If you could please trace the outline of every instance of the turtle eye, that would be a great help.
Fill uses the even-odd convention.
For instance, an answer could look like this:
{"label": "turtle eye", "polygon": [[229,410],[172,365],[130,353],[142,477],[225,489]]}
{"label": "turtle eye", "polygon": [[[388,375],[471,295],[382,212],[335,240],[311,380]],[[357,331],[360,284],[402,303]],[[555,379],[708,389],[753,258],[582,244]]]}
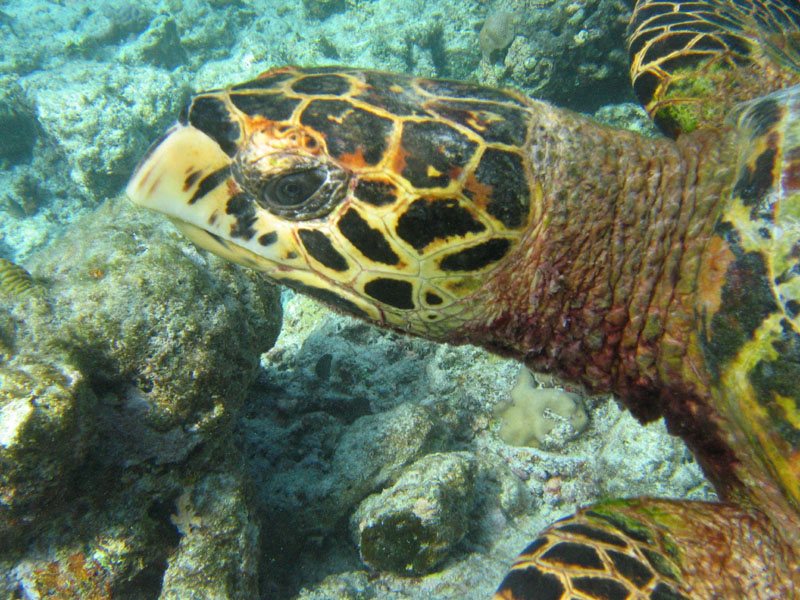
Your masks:
{"label": "turtle eye", "polygon": [[328,214],[346,197],[350,175],[346,171],[330,164],[307,164],[297,165],[278,174],[265,175],[260,169],[258,164],[236,161],[232,169],[234,177],[244,191],[262,208],[279,217],[295,221],[317,218]]}
{"label": "turtle eye", "polygon": [[300,206],[314,194],[326,180],[326,172],[320,168],[312,168],[279,176],[267,182],[263,188],[264,201],[270,205],[288,208]]}

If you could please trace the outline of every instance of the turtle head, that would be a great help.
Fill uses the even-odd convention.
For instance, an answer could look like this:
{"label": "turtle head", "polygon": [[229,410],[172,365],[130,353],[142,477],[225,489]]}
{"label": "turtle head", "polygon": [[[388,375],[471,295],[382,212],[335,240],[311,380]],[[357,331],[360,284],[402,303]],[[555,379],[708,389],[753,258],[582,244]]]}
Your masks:
{"label": "turtle head", "polygon": [[[251,82],[194,96],[176,123],[149,149],[126,189],[133,202],[165,214],[197,245],[228,259],[263,271],[271,278],[370,321],[442,340],[476,311],[470,298],[512,254],[530,222],[531,200],[521,147],[525,139],[525,106],[512,94],[473,86],[453,90],[453,82],[436,82],[367,71],[329,72],[291,69],[274,70]],[[459,98],[438,97],[436,85]]]}

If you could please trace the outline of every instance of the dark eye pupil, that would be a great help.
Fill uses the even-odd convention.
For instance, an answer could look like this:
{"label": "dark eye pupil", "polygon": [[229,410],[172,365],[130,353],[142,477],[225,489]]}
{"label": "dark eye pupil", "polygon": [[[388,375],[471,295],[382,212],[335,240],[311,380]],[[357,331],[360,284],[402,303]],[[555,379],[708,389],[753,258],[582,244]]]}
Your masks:
{"label": "dark eye pupil", "polygon": [[307,170],[291,173],[278,177],[267,183],[264,191],[266,200],[274,204],[285,207],[296,206],[305,202],[316,192],[325,180],[325,173],[320,169],[307,169]]}

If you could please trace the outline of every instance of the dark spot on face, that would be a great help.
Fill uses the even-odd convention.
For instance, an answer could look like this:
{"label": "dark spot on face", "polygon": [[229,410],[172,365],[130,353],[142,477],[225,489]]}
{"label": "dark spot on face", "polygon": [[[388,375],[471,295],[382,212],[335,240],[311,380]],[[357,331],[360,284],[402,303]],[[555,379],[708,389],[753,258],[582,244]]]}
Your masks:
{"label": "dark spot on face", "polygon": [[553,546],[541,556],[541,560],[554,564],[558,564],[573,567],[601,570],[604,568],[603,563],[595,549],[589,545],[571,542],[562,542]]}
{"label": "dark spot on face", "polygon": [[199,177],[202,171],[194,171],[188,175],[185,179],[183,187],[184,192],[188,191],[194,184]]}
{"label": "dark spot on face", "polygon": [[654,576],[653,572],[644,564],[637,559],[628,555],[612,550],[606,550],[607,554],[612,561],[616,569],[620,574],[639,588],[642,588],[650,582]]}
{"label": "dark spot on face", "polygon": [[193,126],[213,139],[228,156],[235,155],[238,147],[237,142],[240,136],[240,127],[238,123],[232,120],[230,112],[220,98],[212,96],[198,96],[193,99],[188,115],[188,122]]}
{"label": "dark spot on face", "polygon": [[330,290],[313,287],[290,279],[281,279],[280,281],[299,292],[310,296],[319,300],[324,303],[331,305],[344,311],[364,318],[368,318],[368,314],[352,302]]}
{"label": "dark spot on face", "polygon": [[486,102],[442,101],[428,104],[430,109],[445,118],[458,123],[476,132],[488,143],[500,143],[515,146],[522,146],[525,142],[527,130],[528,113],[520,108]]}
{"label": "dark spot on face", "polygon": [[295,73],[289,72],[276,72],[272,73],[268,72],[264,74],[264,75],[252,80],[234,86],[230,89],[234,91],[245,90],[266,90],[274,88],[277,88],[279,83],[295,77]]}
{"label": "dark spot on face", "polygon": [[298,234],[304,246],[310,255],[320,263],[333,270],[338,271],[346,271],[348,268],[348,263],[344,256],[338,252],[325,234],[319,230],[305,229],[299,229]]}
{"label": "dark spot on face", "polygon": [[794,318],[800,313],[800,302],[793,300],[789,300],[786,304],[785,308],[791,317]]}
{"label": "dark spot on face", "polygon": [[579,523],[575,523],[559,527],[559,531],[563,531],[579,535],[594,540],[617,546],[623,548],[627,547],[627,543],[619,537],[605,531]]}
{"label": "dark spot on face", "polygon": [[231,197],[226,204],[226,213],[235,217],[235,220],[231,227],[230,235],[234,238],[238,237],[248,240],[252,238],[256,232],[251,228],[257,219],[255,215],[256,210],[253,202],[245,193],[240,193]]}
{"label": "dark spot on face", "polygon": [[312,75],[304,77],[292,83],[291,87],[293,91],[303,94],[324,95],[342,95],[346,93],[350,90],[350,83],[347,79],[337,75],[328,74],[324,75]]}
{"label": "dark spot on face", "polygon": [[260,116],[273,121],[283,121],[288,120],[301,100],[297,98],[291,98],[281,94],[239,94],[231,93],[230,97],[231,101],[238,110],[251,117]]}
{"label": "dark spot on face", "polygon": [[[401,146],[405,162],[402,174],[413,186],[421,188],[446,187],[452,179],[458,176],[477,148],[477,144],[449,125],[436,121],[428,121],[416,122],[412,121],[403,123]],[[440,174],[429,174],[430,166]]]}
{"label": "dark spot on face", "polygon": [[399,263],[399,258],[380,231],[372,228],[368,224],[355,209],[350,208],[339,221],[338,227],[342,234],[366,257],[373,261],[389,265],[395,265]]}
{"label": "dark spot on face", "polygon": [[412,295],[413,288],[410,282],[400,280],[385,278],[377,278],[368,282],[364,287],[364,291],[373,298],[388,305],[401,309],[414,309]]}
{"label": "dark spot on face", "polygon": [[474,218],[470,212],[459,205],[456,199],[436,200],[418,199],[413,202],[405,213],[398,219],[397,234],[405,241],[421,253],[426,246],[437,239],[462,236],[468,233],[477,233],[485,230],[485,226]]}
{"label": "dark spot on face", "polygon": [[650,595],[650,600],[690,600],[688,597],[675,591],[671,587],[664,583],[658,583]]}
{"label": "dark spot on face", "polygon": [[488,148],[482,157],[475,173],[475,178],[478,183],[491,189],[488,195],[486,209],[489,214],[509,228],[518,228],[527,224],[527,219],[530,203],[530,193],[521,156],[515,153]]}
{"label": "dark spot on face", "polygon": [[778,306],[772,292],[763,256],[756,252],[741,253],[728,268],[721,294],[720,308],[711,318],[708,338],[701,339],[705,356],[713,375],[718,378],[724,365],[737,355],[743,345],[752,338],[753,333],[769,314],[777,310]]}
{"label": "dark spot on face", "polygon": [[469,99],[508,103],[524,107],[526,105],[511,93],[497,89],[461,81],[457,81],[436,79],[420,79],[419,84],[420,88],[435,96],[448,97],[459,99]]}
{"label": "dark spot on face", "polygon": [[756,160],[753,168],[746,166],[741,171],[733,192],[734,196],[741,197],[743,202],[746,206],[753,206],[762,203],[773,184],[773,169],[775,164],[776,152],[775,148],[768,148],[761,153]]}
{"label": "dark spot on face", "polygon": [[598,600],[625,600],[630,596],[627,587],[617,581],[608,578],[596,577],[576,577],[572,579],[572,584],[575,589],[582,592],[591,598]]}
{"label": "dark spot on face", "polygon": [[229,166],[225,166],[209,174],[202,179],[196,190],[188,202],[190,206],[208,194],[224,182],[230,175],[230,170]]}
{"label": "dark spot on face", "polygon": [[226,204],[226,214],[238,217],[245,215],[249,213],[252,214],[252,203],[246,194],[240,193],[229,198]]}
{"label": "dark spot on face", "polygon": [[393,126],[392,121],[361,109],[353,107],[350,103],[338,100],[319,100],[311,102],[301,115],[301,123],[321,133],[326,139],[328,150],[333,158],[339,158],[346,154],[354,155],[359,152],[367,164],[374,165],[380,161],[386,149],[386,143]]}
{"label": "dark spot on face", "polygon": [[649,543],[653,543],[651,536],[644,526],[640,529],[635,527],[631,524],[627,523],[626,520],[612,513],[610,514],[602,513],[591,510],[584,513],[588,516],[600,519],[608,523],[629,538],[636,541]]}
{"label": "dark spot on face", "polygon": [[239,237],[249,241],[256,233],[252,226],[255,222],[257,220],[255,216],[243,217],[239,219],[232,225],[230,235],[234,238]]}
{"label": "dark spot on face", "polygon": [[273,231],[261,235],[258,239],[259,244],[263,246],[267,246],[273,244],[278,239],[277,232]]}
{"label": "dark spot on face", "polygon": [[397,189],[393,184],[384,181],[360,179],[357,183],[355,188],[354,193],[357,198],[374,206],[384,206],[395,202],[397,198]]}
{"label": "dark spot on face", "polygon": [[497,593],[502,593],[517,600],[563,600],[564,587],[556,575],[544,572],[533,566],[522,569],[515,569],[508,573],[498,588]]}
{"label": "dark spot on face", "polygon": [[443,300],[440,296],[432,292],[425,292],[425,303],[431,306],[436,306],[442,304]]}
{"label": "dark spot on face", "polygon": [[444,271],[473,271],[481,269],[486,266],[503,258],[507,253],[512,245],[509,240],[501,238],[494,238],[480,244],[445,256],[440,263],[440,268]]}

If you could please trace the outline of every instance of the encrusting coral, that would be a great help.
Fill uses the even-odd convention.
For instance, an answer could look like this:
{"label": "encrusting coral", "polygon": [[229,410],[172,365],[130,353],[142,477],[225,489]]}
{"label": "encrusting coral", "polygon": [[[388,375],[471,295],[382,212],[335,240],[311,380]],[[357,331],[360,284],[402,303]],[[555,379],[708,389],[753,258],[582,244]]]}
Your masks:
{"label": "encrusting coral", "polygon": [[504,420],[499,436],[507,443],[516,446],[525,446],[540,447],[545,438],[560,421],[566,424],[577,434],[588,425],[588,417],[578,395],[552,388],[537,388],[536,383],[530,371],[523,367],[520,371],[514,388],[510,391],[511,403],[498,404],[494,412]]}

